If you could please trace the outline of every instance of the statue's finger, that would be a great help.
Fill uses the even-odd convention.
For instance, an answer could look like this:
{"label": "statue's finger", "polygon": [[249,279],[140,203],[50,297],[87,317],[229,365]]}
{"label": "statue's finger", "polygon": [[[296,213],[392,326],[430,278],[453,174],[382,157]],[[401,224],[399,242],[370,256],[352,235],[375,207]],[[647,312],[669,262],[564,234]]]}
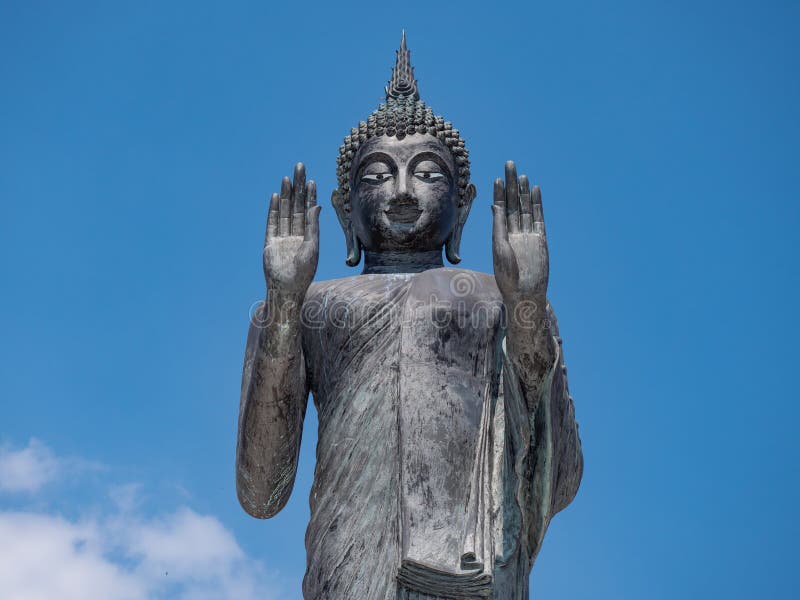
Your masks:
{"label": "statue's finger", "polygon": [[506,204],[508,223],[508,229],[509,233],[515,233],[519,231],[520,217],[520,208],[519,187],[515,165],[513,161],[507,161],[505,165],[506,195]]}
{"label": "statue's finger", "polygon": [[278,232],[278,219],[280,196],[276,193],[272,193],[268,211],[268,213],[265,240],[265,246],[269,239],[274,238]]}
{"label": "statue's finger", "polygon": [[311,180],[307,183],[306,197],[306,210],[317,205],[317,190],[315,181]]}
{"label": "statue's finger", "polygon": [[291,206],[292,184],[288,177],[284,177],[282,181],[280,196],[279,211],[279,236],[286,236],[290,234],[291,228]]}
{"label": "statue's finger", "polygon": [[502,208],[505,214],[506,197],[505,192],[504,181],[500,178],[496,178],[494,183],[493,194],[494,205]]}
{"label": "statue's finger", "polygon": [[532,223],[533,219],[532,211],[533,213],[532,201],[529,181],[527,175],[520,175],[519,180],[520,206],[520,211],[521,215],[520,220],[520,228],[522,232],[531,232],[533,229]]}
{"label": "statue's finger", "polygon": [[298,163],[295,167],[293,179],[292,204],[292,210],[291,233],[294,235],[303,235],[305,227],[306,195],[306,173],[304,163]]}
{"label": "statue's finger", "polygon": [[298,265],[302,265],[304,269],[310,268],[315,271],[318,260],[319,252],[319,235],[318,220],[321,206],[314,206],[308,210],[304,240],[300,247],[295,259]]}
{"label": "statue's finger", "polygon": [[541,235],[546,235],[542,204],[541,192],[539,186],[534,186],[531,196],[532,200],[533,216],[533,232],[543,234]]}

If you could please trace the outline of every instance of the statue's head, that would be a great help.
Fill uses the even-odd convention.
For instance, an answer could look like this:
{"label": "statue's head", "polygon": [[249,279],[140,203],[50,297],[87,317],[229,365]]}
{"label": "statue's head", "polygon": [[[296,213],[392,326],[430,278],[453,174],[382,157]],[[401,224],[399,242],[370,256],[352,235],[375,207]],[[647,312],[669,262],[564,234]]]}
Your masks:
{"label": "statue's head", "polygon": [[347,241],[347,265],[354,266],[359,263],[362,249],[370,252],[439,251],[444,246],[448,260],[454,264],[460,262],[459,247],[462,230],[476,192],[470,181],[468,153],[458,131],[421,101],[404,35],[386,94],[386,101],[346,137],[338,158],[338,188],[333,194],[332,201]]}

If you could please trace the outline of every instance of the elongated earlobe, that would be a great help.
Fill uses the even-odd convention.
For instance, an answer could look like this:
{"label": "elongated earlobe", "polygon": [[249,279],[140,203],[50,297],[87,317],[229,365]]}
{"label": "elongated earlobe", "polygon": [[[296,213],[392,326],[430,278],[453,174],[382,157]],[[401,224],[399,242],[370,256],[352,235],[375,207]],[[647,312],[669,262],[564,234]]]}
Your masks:
{"label": "elongated earlobe", "polygon": [[361,247],[357,237],[353,229],[350,217],[350,208],[349,197],[342,194],[338,189],[333,191],[331,201],[342,229],[345,236],[347,253],[346,264],[352,267],[359,264],[361,257]]}
{"label": "elongated earlobe", "polygon": [[459,253],[462,231],[476,194],[476,189],[474,185],[470,183],[466,188],[464,197],[458,211],[457,221],[451,233],[446,242],[445,249],[446,257],[451,264],[457,264],[462,260]]}

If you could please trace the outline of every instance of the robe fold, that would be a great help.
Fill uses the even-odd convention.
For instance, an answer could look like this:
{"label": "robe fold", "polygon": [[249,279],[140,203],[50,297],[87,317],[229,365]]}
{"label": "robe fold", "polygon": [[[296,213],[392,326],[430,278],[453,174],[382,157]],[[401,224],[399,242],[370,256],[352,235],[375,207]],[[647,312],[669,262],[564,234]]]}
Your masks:
{"label": "robe fold", "polygon": [[[307,566],[302,590],[306,600],[432,598],[494,598],[512,600],[528,598],[528,575],[550,519],[574,498],[583,469],[580,443],[560,351],[538,399],[527,398],[505,349],[504,308],[493,275],[443,267],[415,274],[371,274],[312,284],[303,307],[303,350],[309,384],[319,415],[317,462],[310,500],[311,518],[306,534]],[[553,314],[551,332],[559,340]]]}

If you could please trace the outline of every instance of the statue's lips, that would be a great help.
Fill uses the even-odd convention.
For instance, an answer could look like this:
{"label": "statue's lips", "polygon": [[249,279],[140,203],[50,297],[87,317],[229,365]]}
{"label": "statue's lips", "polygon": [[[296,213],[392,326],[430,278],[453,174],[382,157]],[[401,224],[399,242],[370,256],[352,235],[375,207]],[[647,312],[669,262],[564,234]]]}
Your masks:
{"label": "statue's lips", "polygon": [[416,222],[423,211],[419,209],[416,201],[410,200],[400,200],[392,202],[385,212],[388,219],[393,222],[404,223],[412,223]]}

